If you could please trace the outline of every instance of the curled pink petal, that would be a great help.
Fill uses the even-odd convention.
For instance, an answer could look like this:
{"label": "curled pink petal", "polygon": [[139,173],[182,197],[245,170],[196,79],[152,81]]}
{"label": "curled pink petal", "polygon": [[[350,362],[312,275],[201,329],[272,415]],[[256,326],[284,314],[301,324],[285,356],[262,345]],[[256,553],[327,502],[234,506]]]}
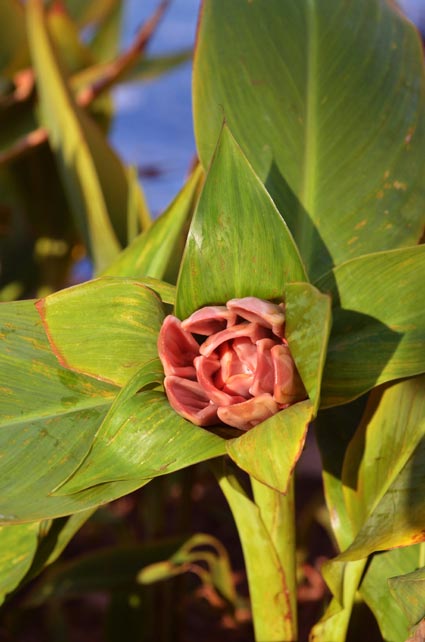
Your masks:
{"label": "curled pink petal", "polygon": [[218,423],[217,412],[217,406],[211,402],[200,384],[196,382],[175,376],[167,376],[164,381],[164,385],[170,404],[175,411],[186,419],[199,426],[210,426]]}
{"label": "curled pink petal", "polygon": [[182,322],[182,328],[186,331],[197,334],[206,335],[208,336],[223,330],[227,327],[235,324],[236,320],[236,314],[230,310],[225,306],[207,306],[195,312],[192,315]]}
{"label": "curled pink petal", "polygon": [[170,315],[165,318],[158,337],[158,353],[164,369],[165,375],[175,375],[192,379],[196,379],[195,369],[192,362],[199,352],[199,345],[190,333],[184,331],[181,327],[181,322],[175,317]]}
{"label": "curled pink petal", "polygon": [[267,329],[255,323],[243,323],[234,326],[210,336],[200,347],[200,353],[206,356],[210,356],[218,347],[222,343],[241,337],[250,337],[252,344],[268,335]]}
{"label": "curled pink petal", "polygon": [[207,396],[211,401],[220,406],[224,406],[244,401],[243,397],[236,397],[220,389],[215,385],[214,376],[220,368],[220,360],[216,357],[211,357],[199,356],[195,358],[194,363],[198,381]]}
{"label": "curled pink petal", "polygon": [[200,426],[213,425],[220,422],[242,430],[248,430],[290,405],[306,398],[305,390],[284,335],[285,323],[284,304],[279,305],[253,297],[230,300],[226,306],[208,306],[197,311],[183,322],[172,316],[166,317],[158,339],[158,350],[166,375],[164,383],[166,393],[172,407],[183,417]]}
{"label": "curled pink petal", "polygon": [[261,394],[266,393],[273,394],[275,382],[273,358],[272,360],[271,349],[277,344],[271,339],[266,338],[256,342],[257,358],[257,365],[252,385],[249,391],[251,395],[255,397]]}
{"label": "curled pink petal", "polygon": [[305,398],[305,390],[296,368],[288,346],[283,344],[274,346],[271,350],[271,355],[273,360],[274,374],[274,397],[278,403],[285,404],[295,403],[293,402]]}
{"label": "curled pink petal", "polygon": [[276,413],[280,408],[271,395],[267,394],[263,394],[252,398],[245,402],[224,407],[219,407],[217,410],[218,417],[226,424],[239,429],[246,431],[262,422]]}
{"label": "curled pink petal", "polygon": [[275,304],[255,297],[245,297],[238,299],[232,299],[226,303],[228,308],[239,316],[251,322],[257,323],[263,326],[270,328],[275,335],[283,338],[285,317],[283,303],[279,304]]}

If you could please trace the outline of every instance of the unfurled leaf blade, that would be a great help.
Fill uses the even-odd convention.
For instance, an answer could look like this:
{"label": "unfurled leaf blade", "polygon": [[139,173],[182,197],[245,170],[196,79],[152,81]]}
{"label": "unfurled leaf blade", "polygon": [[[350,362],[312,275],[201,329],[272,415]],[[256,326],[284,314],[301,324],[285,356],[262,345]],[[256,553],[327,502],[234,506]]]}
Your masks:
{"label": "unfurled leaf blade", "polygon": [[425,372],[425,352],[423,348],[425,337],[425,307],[418,303],[418,293],[422,290],[425,271],[425,245],[372,254],[357,258],[342,264],[316,283],[321,291],[331,294],[333,301],[333,321],[322,385],[322,406],[328,406],[344,403],[361,395],[380,383]]}
{"label": "unfurled leaf blade", "polygon": [[[425,618],[425,567],[417,568],[418,554],[414,558],[413,570],[409,573],[402,575],[394,576],[389,579],[389,588],[393,597],[397,602],[407,618],[408,622],[411,627],[418,623]],[[410,547],[407,549],[401,549],[401,552],[411,551],[415,547]],[[412,551],[411,556],[415,555]],[[397,569],[399,573],[401,569]]]}
{"label": "unfurled leaf blade", "polygon": [[30,566],[37,547],[39,524],[38,522],[33,522],[28,524],[0,526],[0,604],[3,602],[7,594],[13,591],[26,574]]}
{"label": "unfurled leaf blade", "polygon": [[285,298],[285,336],[309,397],[313,404],[315,414],[319,406],[321,383],[327,348],[328,340],[331,329],[331,297],[322,294],[313,286],[308,283],[290,283],[286,285]]}
{"label": "unfurled leaf blade", "polygon": [[243,0],[205,0],[202,7],[194,65],[194,118],[198,152],[205,169],[211,161],[223,116],[255,171],[266,186],[293,234],[311,278],[317,278],[333,265],[362,254],[415,244],[421,235],[425,219],[425,192],[423,188],[425,129],[425,89],[422,46],[413,25],[403,18],[394,3],[378,0],[362,0],[348,3],[344,0],[310,1],[256,0],[248,3]]}
{"label": "unfurled leaf blade", "polygon": [[[293,405],[274,415],[238,438],[232,439],[226,442],[227,452],[237,465],[259,481],[281,492],[286,492],[289,480],[298,459],[302,452],[309,423],[313,416],[313,406],[308,400]],[[275,457],[278,452],[280,457]]]}
{"label": "unfurled leaf blade", "polygon": [[177,316],[184,318],[200,307],[214,303],[224,303],[234,297],[254,296],[266,299],[282,298],[287,281],[301,281],[305,279],[305,272],[293,239],[270,197],[248,163],[226,125],[224,125],[190,229],[177,285]]}
{"label": "unfurled leaf blade", "polygon": [[54,150],[65,187],[81,231],[93,255],[95,265],[98,270],[105,268],[119,252],[120,246],[117,235],[124,245],[126,241],[127,181],[122,165],[103,137],[97,127],[76,103],[67,84],[66,78],[53,48],[47,29],[42,2],[38,0],[31,0],[28,4],[28,29],[31,54],[36,73],[43,122],[49,133],[49,140]]}
{"label": "unfurled leaf blade", "polygon": [[163,392],[149,389],[163,380],[163,370],[160,362],[156,360],[146,364],[133,378],[121,392],[101,426],[91,449],[82,464],[58,490],[56,494],[71,494],[107,482],[131,479],[147,479],[172,472],[201,461],[216,457],[225,453],[225,443],[223,439],[183,419],[172,410]]}
{"label": "unfurled leaf blade", "polygon": [[[373,556],[360,586],[360,593],[372,611],[379,625],[383,639],[389,642],[405,642],[408,636],[409,628],[418,622],[425,614],[423,590],[410,594],[410,589],[415,583],[413,577],[416,573],[409,573],[417,568],[420,557],[420,545],[392,550]],[[397,591],[393,591],[393,580],[406,578],[406,601],[403,605],[403,598],[399,600]],[[412,621],[403,610],[403,606],[411,607],[411,613],[416,611]],[[392,576],[403,573],[407,574],[398,579]],[[409,576],[413,578],[412,584],[408,589]]]}
{"label": "unfurled leaf blade", "polygon": [[141,366],[157,356],[157,337],[164,315],[160,299],[151,289],[136,281],[111,277],[106,277],[61,291],[37,302],[37,307],[54,351],[60,363],[66,367],[118,385],[124,385]]}

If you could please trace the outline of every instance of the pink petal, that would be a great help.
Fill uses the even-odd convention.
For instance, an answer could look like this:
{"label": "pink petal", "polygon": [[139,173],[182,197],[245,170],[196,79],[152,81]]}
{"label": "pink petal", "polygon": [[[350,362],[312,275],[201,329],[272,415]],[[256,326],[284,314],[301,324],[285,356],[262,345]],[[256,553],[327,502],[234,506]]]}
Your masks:
{"label": "pink petal", "polygon": [[244,337],[235,339],[232,343],[233,350],[237,356],[240,363],[240,372],[251,374],[255,373],[257,366],[257,345],[252,343],[251,340]]}
{"label": "pink petal", "polygon": [[271,395],[267,394],[263,394],[242,403],[236,404],[230,406],[218,408],[217,413],[222,422],[233,427],[246,431],[278,412],[280,408]]}
{"label": "pink petal", "polygon": [[257,323],[271,329],[276,336],[284,337],[284,325],[285,319],[283,303],[277,305],[265,300],[254,297],[245,297],[238,299],[233,299],[227,302],[227,307],[241,317],[251,322]]}
{"label": "pink petal", "polygon": [[164,381],[164,385],[168,400],[172,408],[180,415],[191,422],[199,426],[207,426],[219,423],[217,416],[217,406],[210,401],[200,385],[196,382],[185,379],[175,376],[167,376]]}
{"label": "pink petal", "polygon": [[158,351],[160,359],[164,368],[165,376],[172,375],[187,377],[191,379],[196,379],[195,369],[193,365],[193,360],[199,353],[199,346],[190,333],[186,332],[182,329],[180,320],[170,314],[165,319],[161,328],[158,339]]}
{"label": "pink petal", "polygon": [[306,398],[306,393],[288,346],[283,344],[274,346],[271,350],[271,355],[273,360],[274,370],[274,391],[273,395],[276,401],[281,404],[289,404]]}
{"label": "pink petal", "polygon": [[245,337],[250,338],[251,342],[254,343],[260,339],[268,336],[268,330],[255,323],[242,323],[212,335],[200,346],[199,350],[202,355],[209,356],[216,350],[218,346],[224,342],[241,337]]}
{"label": "pink petal", "polygon": [[214,376],[220,368],[220,360],[215,356],[208,357],[200,356],[194,360],[198,382],[209,399],[214,403],[218,405],[225,406],[243,401],[244,401],[244,397],[232,395],[233,393],[229,394],[216,387],[214,380]]}
{"label": "pink petal", "polygon": [[275,373],[273,361],[271,354],[271,349],[277,344],[274,340],[266,338],[258,341],[256,345],[257,355],[257,366],[253,383],[249,391],[252,396],[257,396],[263,393],[273,394],[275,379]]}
{"label": "pink petal", "polygon": [[229,310],[224,306],[207,306],[195,312],[189,317],[182,322],[182,328],[189,332],[208,336],[223,330],[227,327],[236,323],[236,314]]}

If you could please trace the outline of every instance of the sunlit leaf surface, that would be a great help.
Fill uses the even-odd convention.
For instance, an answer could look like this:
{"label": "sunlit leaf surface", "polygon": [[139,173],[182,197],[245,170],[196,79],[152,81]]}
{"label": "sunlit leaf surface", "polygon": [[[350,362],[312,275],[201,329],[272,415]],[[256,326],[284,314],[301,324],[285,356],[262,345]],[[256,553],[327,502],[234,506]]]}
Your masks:
{"label": "sunlit leaf surface", "polygon": [[202,306],[213,303],[224,303],[234,297],[254,296],[266,299],[282,298],[285,284],[289,281],[305,281],[305,272],[293,239],[270,197],[248,163],[225,124],[190,228],[177,286],[176,315],[183,319]]}
{"label": "sunlit leaf surface", "polygon": [[334,264],[370,252],[415,244],[420,237],[425,219],[424,156],[425,137],[423,53],[419,37],[412,24],[403,19],[393,3],[379,0],[360,0],[353,2],[342,0],[254,0],[205,0],[202,7],[194,67],[194,115],[197,144],[202,163],[206,169],[212,157],[223,116],[255,171],[266,186],[292,232],[311,278],[319,276]]}

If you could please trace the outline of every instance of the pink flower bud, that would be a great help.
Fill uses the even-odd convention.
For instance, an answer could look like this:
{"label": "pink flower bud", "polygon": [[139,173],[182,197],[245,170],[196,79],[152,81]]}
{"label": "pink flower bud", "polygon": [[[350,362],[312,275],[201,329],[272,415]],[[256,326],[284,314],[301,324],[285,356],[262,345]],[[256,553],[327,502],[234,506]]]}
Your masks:
{"label": "pink flower bud", "polygon": [[197,311],[182,322],[170,315],[165,319],[159,335],[158,350],[165,374],[164,386],[170,404],[176,412],[196,425],[209,426],[222,423],[246,431],[290,405],[306,398],[306,393],[284,336],[285,321],[284,304],[276,304],[253,297],[232,299],[224,306],[207,306]]}

